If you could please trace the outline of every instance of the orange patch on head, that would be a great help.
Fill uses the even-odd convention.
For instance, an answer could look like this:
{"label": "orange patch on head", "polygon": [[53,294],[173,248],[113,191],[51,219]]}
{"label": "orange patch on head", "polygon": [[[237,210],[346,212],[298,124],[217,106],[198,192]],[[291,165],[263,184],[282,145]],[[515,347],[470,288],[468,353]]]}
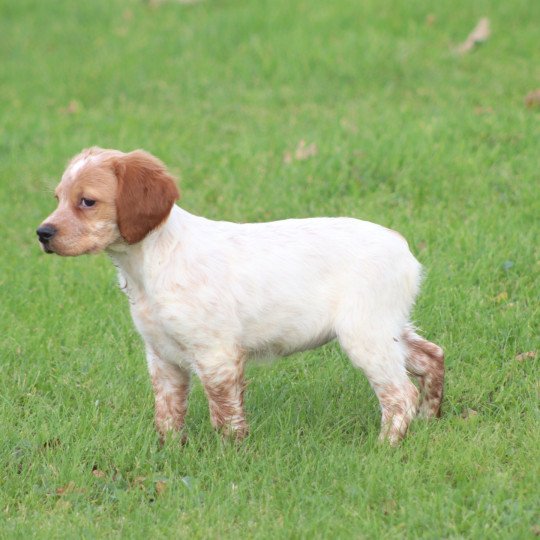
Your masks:
{"label": "orange patch on head", "polygon": [[[93,148],[82,152],[70,162],[55,192],[59,207],[44,221],[48,224],[55,227],[57,232],[47,247],[60,255],[71,256],[99,252],[119,238],[116,222],[116,213],[115,200],[117,180],[111,168],[103,157],[115,152]],[[91,207],[87,207],[82,199],[94,201]]]}
{"label": "orange patch on head", "polygon": [[[92,147],[81,152],[70,161],[55,192],[59,202],[58,207],[43,223],[55,227],[57,232],[46,247],[60,255],[78,255],[98,252],[117,242],[122,241],[132,244],[140,241],[167,218],[179,193],[174,180],[161,161],[140,149],[129,153]],[[85,203],[89,200],[91,205]]]}

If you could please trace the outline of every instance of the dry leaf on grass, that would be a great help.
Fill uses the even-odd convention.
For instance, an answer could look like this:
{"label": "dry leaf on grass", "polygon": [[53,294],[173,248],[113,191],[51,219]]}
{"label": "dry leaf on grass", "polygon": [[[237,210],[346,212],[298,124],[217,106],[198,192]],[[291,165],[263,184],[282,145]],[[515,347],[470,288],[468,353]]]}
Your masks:
{"label": "dry leaf on grass", "polygon": [[477,106],[479,107],[475,107],[474,112],[477,115],[487,115],[492,114],[494,113],[494,109],[492,107],[488,106],[487,107]]}
{"label": "dry leaf on grass", "polygon": [[76,486],[74,481],[70,481],[65,485],[56,489],[56,494],[60,496],[73,493],[82,493],[85,491],[81,488],[76,488]]}
{"label": "dry leaf on grass", "polygon": [[537,351],[527,351],[529,352],[524,352],[519,354],[515,356],[515,360],[521,362],[527,359],[535,359],[537,355]]}
{"label": "dry leaf on grass", "polygon": [[490,35],[490,24],[488,18],[482,18],[478,23],[474,29],[469,35],[463,43],[457,47],[457,52],[460,54],[464,54],[472,50],[476,45],[486,41]]}
{"label": "dry leaf on grass", "polygon": [[79,103],[75,100],[71,100],[67,106],[67,107],[60,108],[60,112],[64,114],[75,114],[79,112],[80,108],[80,107]]}
{"label": "dry leaf on grass", "polygon": [[133,486],[137,486],[142,484],[146,481],[147,477],[145,476],[137,476],[133,479],[132,484]]}
{"label": "dry leaf on grass", "polygon": [[304,160],[317,154],[317,147],[315,143],[309,144],[311,145],[306,145],[305,141],[302,140],[296,150],[295,155],[296,160]]}
{"label": "dry leaf on grass", "polygon": [[527,107],[531,108],[540,106],[540,88],[529,93],[525,98],[525,103]]}
{"label": "dry leaf on grass", "polygon": [[75,483],[72,481],[68,482],[65,486],[60,487],[56,489],[56,494],[59,495],[63,495],[67,493],[69,493],[73,491],[75,487]]}
{"label": "dry leaf on grass", "polygon": [[387,500],[383,502],[382,506],[383,514],[386,515],[390,515],[394,513],[398,507],[396,500],[390,499],[392,500]]}
{"label": "dry leaf on grass", "polygon": [[493,298],[498,303],[508,300],[508,295],[507,291],[502,291]]}
{"label": "dry leaf on grass", "polygon": [[467,408],[462,411],[461,416],[464,419],[470,418],[478,415],[478,413],[476,410],[468,408]]}
{"label": "dry leaf on grass", "polygon": [[55,510],[59,510],[64,512],[69,510],[72,508],[72,504],[68,499],[62,498],[58,498],[58,499],[55,505]]}
{"label": "dry leaf on grass", "polygon": [[102,478],[106,477],[106,473],[104,471],[97,469],[93,469],[92,472],[93,476],[94,476],[97,478]]}
{"label": "dry leaf on grass", "polygon": [[317,146],[314,142],[308,145],[303,139],[298,144],[296,150],[295,148],[294,154],[289,151],[285,152],[283,160],[285,164],[290,164],[294,159],[300,161],[306,160],[318,154],[318,150]]}
{"label": "dry leaf on grass", "polygon": [[156,494],[159,495],[163,494],[167,488],[167,484],[165,481],[159,480],[155,483],[155,486]]}

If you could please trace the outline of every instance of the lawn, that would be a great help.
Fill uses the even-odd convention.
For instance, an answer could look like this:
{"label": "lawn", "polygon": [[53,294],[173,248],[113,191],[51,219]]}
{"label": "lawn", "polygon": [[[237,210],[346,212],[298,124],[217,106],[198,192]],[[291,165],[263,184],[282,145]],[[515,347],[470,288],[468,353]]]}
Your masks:
{"label": "lawn", "polygon": [[[540,86],[539,3],[531,0],[412,2],[364,0],[208,0],[192,4],[130,0],[0,0],[0,201],[2,241],[0,260],[0,538],[487,538],[528,538],[540,535],[538,393],[540,265],[540,107],[525,107],[524,96]],[[216,219],[254,221],[325,215],[350,215],[400,230],[425,268],[427,277],[413,317],[427,338],[444,347],[448,361],[443,417],[437,422],[415,421],[400,448],[378,444],[379,412],[372,390],[335,344],[248,370],[247,412],[252,432],[240,446],[225,442],[212,431],[202,387],[194,384],[187,422],[188,444],[181,449],[173,440],[160,449],[153,427],[153,399],[140,340],[132,326],[126,299],[117,288],[114,269],[104,255],[67,259],[41,254],[33,231],[55,206],[52,192],[69,158],[92,144],[126,150],[142,147],[161,157],[179,178],[184,209]],[[490,18],[492,36],[468,53],[459,55],[454,51],[483,16]]]}

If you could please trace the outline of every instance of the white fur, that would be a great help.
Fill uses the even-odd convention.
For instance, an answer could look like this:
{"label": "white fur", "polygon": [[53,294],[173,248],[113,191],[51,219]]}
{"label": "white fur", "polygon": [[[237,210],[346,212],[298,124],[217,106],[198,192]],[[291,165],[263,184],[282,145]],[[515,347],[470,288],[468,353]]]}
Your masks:
{"label": "white fur", "polygon": [[216,378],[226,376],[238,350],[251,358],[281,356],[316,347],[337,338],[355,365],[363,369],[375,389],[388,384],[406,384],[405,353],[400,339],[409,319],[409,314],[419,287],[421,267],[409,250],[407,242],[395,232],[375,224],[350,218],[318,218],[255,224],[239,224],[213,221],[192,215],[175,205],[167,220],[137,245],[116,244],[108,247],[108,253],[118,267],[121,285],[129,297],[133,319],[146,344],[151,373],[157,362],[174,364],[192,371],[211,370]]}
{"label": "white fur", "polygon": [[70,174],[74,178],[80,170],[86,165],[89,163],[90,159],[89,157],[83,157],[78,159],[73,163],[71,165],[66,172]]}

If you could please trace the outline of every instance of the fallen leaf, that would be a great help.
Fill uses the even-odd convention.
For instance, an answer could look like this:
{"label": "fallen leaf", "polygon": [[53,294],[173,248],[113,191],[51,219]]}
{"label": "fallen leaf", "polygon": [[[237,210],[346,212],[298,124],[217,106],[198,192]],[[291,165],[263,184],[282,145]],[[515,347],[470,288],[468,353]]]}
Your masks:
{"label": "fallen leaf", "polygon": [[470,51],[478,44],[485,42],[489,38],[490,34],[490,26],[489,19],[484,17],[485,18],[480,19],[477,25],[462,44],[457,47],[457,52],[460,54],[464,54]]}
{"label": "fallen leaf", "polygon": [[67,107],[62,108],[61,107],[60,112],[64,114],[75,114],[79,112],[80,108],[80,104],[75,100],[71,100],[67,106]]}
{"label": "fallen leaf", "polygon": [[530,108],[540,106],[540,89],[536,89],[538,90],[531,91],[525,98],[525,105]]}
{"label": "fallen leaf", "polygon": [[71,509],[72,505],[70,501],[65,499],[58,499],[55,508],[59,510],[66,511],[70,509]]}
{"label": "fallen leaf", "polygon": [[479,107],[475,107],[474,112],[477,115],[484,115],[493,114],[494,110],[492,107],[487,107],[477,106]]}
{"label": "fallen leaf", "polygon": [[296,160],[302,161],[314,156],[318,153],[318,149],[316,143],[306,144],[305,140],[300,140],[294,152],[286,151],[284,154],[283,160],[285,164],[289,164],[293,161],[293,157]]}
{"label": "fallen leaf", "polygon": [[493,298],[495,301],[499,303],[507,300],[508,299],[508,295],[507,291],[502,291]]}
{"label": "fallen leaf", "polygon": [[97,478],[104,478],[106,477],[106,473],[104,471],[97,469],[93,469],[92,472],[93,476],[94,476]]}
{"label": "fallen leaf", "polygon": [[146,478],[145,476],[138,476],[134,478],[132,482],[133,485],[136,486],[143,484],[145,482]]}
{"label": "fallen leaf", "polygon": [[167,483],[164,481],[160,480],[155,483],[155,488],[157,496],[158,495],[160,495],[164,493],[167,487]]}
{"label": "fallen leaf", "polygon": [[515,356],[515,360],[521,362],[527,359],[532,359],[536,358],[538,352],[534,351],[527,351],[529,352],[524,352],[519,354]]}
{"label": "fallen leaf", "polygon": [[60,496],[65,494],[72,493],[75,489],[75,484],[72,480],[65,485],[56,489],[56,494]]}
{"label": "fallen leaf", "polygon": [[304,140],[301,140],[295,152],[295,158],[298,160],[304,160],[316,155],[318,150],[316,145],[317,144],[313,143],[307,146]]}
{"label": "fallen leaf", "polygon": [[396,501],[392,499],[392,500],[385,500],[382,506],[384,515],[388,515],[394,513],[397,508],[397,503]]}
{"label": "fallen leaf", "polygon": [[478,414],[478,412],[476,410],[468,408],[467,408],[462,411],[461,416],[464,420],[465,419],[479,415]]}

